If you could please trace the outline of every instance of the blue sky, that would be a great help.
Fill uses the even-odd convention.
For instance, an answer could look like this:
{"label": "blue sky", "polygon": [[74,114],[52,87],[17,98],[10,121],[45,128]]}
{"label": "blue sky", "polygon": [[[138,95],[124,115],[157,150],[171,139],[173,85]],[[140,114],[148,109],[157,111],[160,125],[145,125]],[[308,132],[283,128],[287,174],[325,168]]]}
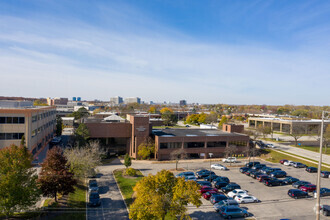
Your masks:
{"label": "blue sky", "polygon": [[0,68],[1,78],[0,95],[7,96],[48,97],[65,97],[80,96],[84,99],[94,99],[109,100],[109,97],[118,95],[125,97],[138,96],[147,101],[153,100],[157,102],[168,101],[176,102],[185,98],[188,102],[242,104],[287,104],[330,105],[330,65],[330,1],[276,0],[272,1],[262,0],[257,1],[247,0],[202,0],[173,1],[156,0],[104,1],[18,0],[16,1],[0,1]]}

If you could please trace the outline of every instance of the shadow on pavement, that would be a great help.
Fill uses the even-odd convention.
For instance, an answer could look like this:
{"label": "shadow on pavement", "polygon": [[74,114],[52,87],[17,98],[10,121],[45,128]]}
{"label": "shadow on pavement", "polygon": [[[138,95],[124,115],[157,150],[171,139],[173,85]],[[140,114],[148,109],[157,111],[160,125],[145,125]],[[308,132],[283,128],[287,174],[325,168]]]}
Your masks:
{"label": "shadow on pavement", "polygon": [[100,186],[99,189],[99,194],[104,194],[108,192],[109,190],[109,186]]}

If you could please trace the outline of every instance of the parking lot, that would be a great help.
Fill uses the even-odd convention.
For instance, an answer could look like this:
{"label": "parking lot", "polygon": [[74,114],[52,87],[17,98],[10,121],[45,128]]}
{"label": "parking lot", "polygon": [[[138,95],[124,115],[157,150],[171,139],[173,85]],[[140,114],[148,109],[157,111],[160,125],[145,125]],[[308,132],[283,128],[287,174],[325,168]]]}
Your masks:
{"label": "parking lot", "polygon": [[[261,203],[244,204],[240,206],[245,208],[251,213],[251,217],[258,219],[307,219],[305,220],[315,219],[315,213],[313,210],[317,200],[313,198],[312,193],[310,198],[299,199],[295,200],[287,195],[287,191],[293,187],[290,185],[268,187],[254,179],[239,172],[239,167],[233,167],[228,171],[213,170],[218,176],[225,176],[229,178],[231,182],[234,182],[240,185],[243,190],[248,190],[250,194],[261,200]],[[290,176],[316,184],[317,173],[307,173],[304,168],[298,168],[288,167],[281,164],[274,164],[263,161],[260,161],[270,167],[278,167],[287,172],[288,176]],[[193,218],[200,219],[219,219],[220,215],[214,211],[213,206],[210,202],[202,198],[203,204],[200,208],[189,206],[189,212]],[[163,169],[171,169],[175,168],[175,164],[171,163],[165,163],[148,165],[141,163],[133,163],[133,167],[141,170],[144,175],[148,175],[150,173],[154,174]],[[192,171],[195,172],[201,169],[209,169],[211,163],[207,162],[192,162],[190,163],[180,163],[179,167],[184,168],[188,171]],[[321,178],[321,187],[325,187],[330,188],[330,178]],[[321,197],[321,204],[330,204],[330,196],[328,197]],[[322,215],[321,215],[321,219],[329,219]],[[241,161],[239,164],[243,166],[245,162]]]}

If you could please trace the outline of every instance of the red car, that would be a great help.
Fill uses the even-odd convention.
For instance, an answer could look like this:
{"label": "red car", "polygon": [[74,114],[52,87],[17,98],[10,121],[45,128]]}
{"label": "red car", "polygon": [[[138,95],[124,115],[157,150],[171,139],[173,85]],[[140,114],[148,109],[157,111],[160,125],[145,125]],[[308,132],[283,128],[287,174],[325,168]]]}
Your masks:
{"label": "red car", "polygon": [[214,191],[218,192],[218,189],[207,186],[203,186],[199,191],[202,195],[203,194],[210,191]]}
{"label": "red car", "polygon": [[316,185],[312,184],[308,184],[301,186],[299,189],[305,192],[312,192],[316,191]]}
{"label": "red car", "polygon": [[204,199],[209,200],[212,195],[215,194],[219,194],[219,192],[217,191],[212,190],[210,191],[209,191],[205,193],[202,194],[204,195],[202,195]]}
{"label": "red car", "polygon": [[284,164],[284,162],[287,162],[289,160],[283,159],[279,161],[281,162],[279,163]]}

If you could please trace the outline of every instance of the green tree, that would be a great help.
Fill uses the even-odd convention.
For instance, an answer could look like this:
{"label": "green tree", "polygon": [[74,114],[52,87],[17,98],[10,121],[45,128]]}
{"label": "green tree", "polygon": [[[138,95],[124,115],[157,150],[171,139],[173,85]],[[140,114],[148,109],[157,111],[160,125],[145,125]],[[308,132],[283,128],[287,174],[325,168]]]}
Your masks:
{"label": "green tree", "polygon": [[172,109],[165,107],[160,110],[161,116],[163,120],[165,125],[168,126],[174,124],[178,123],[177,122],[177,118]]}
{"label": "green tree", "polygon": [[75,112],[74,112],[68,116],[73,117],[74,117],[76,121],[77,120],[80,119],[84,117],[89,116],[89,113],[86,108],[82,107],[80,108]]}
{"label": "green tree", "polygon": [[130,207],[129,217],[134,220],[151,219],[164,219],[167,214],[173,217],[179,215],[182,219],[187,218],[187,205],[190,203],[198,207],[202,204],[198,190],[199,188],[196,182],[192,181],[185,181],[184,178],[175,178],[172,172],[163,170],[154,175],[150,175],[141,179],[134,188],[137,196],[134,202]]}
{"label": "green tree", "polygon": [[138,156],[145,160],[146,159],[150,159],[150,158],[155,152],[155,144],[153,139],[149,137],[147,137],[144,141],[144,142],[139,145],[138,148]]}
{"label": "green tree", "polygon": [[223,115],[218,125],[219,129],[222,129],[223,124],[224,124],[228,122],[228,118],[224,115]]}
{"label": "green tree", "polygon": [[12,146],[4,148],[0,150],[0,213],[1,213],[8,217],[14,213],[19,211],[26,210],[37,202],[40,197],[41,193],[37,186],[37,178],[36,171],[31,168],[32,156],[28,150],[23,146],[17,147],[19,146],[12,145]]}
{"label": "green tree", "polygon": [[81,123],[75,131],[75,138],[79,146],[82,146],[86,144],[88,139],[89,139],[90,135],[89,131],[86,125],[87,124]]}
{"label": "green tree", "polygon": [[57,117],[56,122],[56,136],[61,136],[62,134],[63,125],[61,117]]}
{"label": "green tree", "polygon": [[21,139],[20,146],[26,146],[25,143],[25,135],[23,135]]}
{"label": "green tree", "polygon": [[45,161],[43,162],[41,170],[38,181],[40,185],[40,188],[44,196],[54,197],[57,203],[57,194],[59,193],[63,195],[66,195],[74,191],[74,187],[77,183],[73,177],[73,173],[68,170],[70,166],[62,151],[60,147],[55,147],[48,151]]}
{"label": "green tree", "polygon": [[127,154],[125,154],[124,160],[124,164],[127,169],[130,165],[131,167],[132,162],[131,164],[131,159],[129,155]]}

